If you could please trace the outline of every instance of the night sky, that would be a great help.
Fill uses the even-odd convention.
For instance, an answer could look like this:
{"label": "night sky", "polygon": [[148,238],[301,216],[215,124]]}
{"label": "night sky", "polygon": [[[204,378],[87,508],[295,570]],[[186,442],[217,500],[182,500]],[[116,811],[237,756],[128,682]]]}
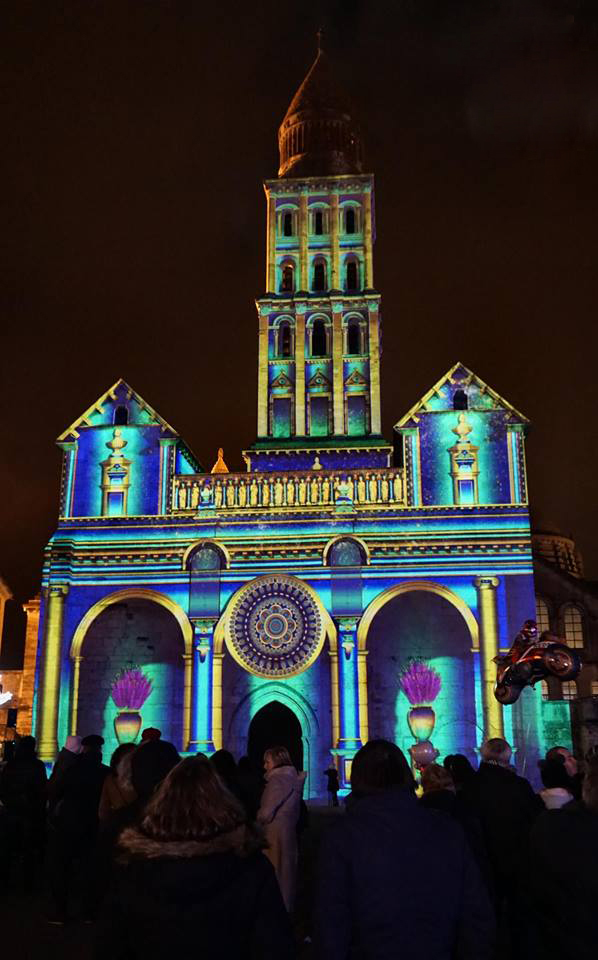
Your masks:
{"label": "night sky", "polygon": [[533,421],[528,441],[529,486],[534,512],[577,538],[590,576],[598,576],[598,512],[595,507],[598,202],[598,4],[593,0],[411,0],[321,3],[87,0],[76,2],[23,1],[3,3],[2,193],[3,199],[1,271],[3,456],[0,572],[21,600],[37,592],[44,544],[56,525],[60,457],[54,438],[119,377],[123,377],[177,429],[209,470],[221,444],[230,469],[243,469],[240,450],[256,438],[257,320],[253,299],[264,291],[265,204],[261,180],[277,173],[276,132],[288,104],[314,58],[316,27],[326,25],[325,48],[337,62],[363,130],[367,168],[376,174],[377,236],[375,281],[384,298],[383,419],[387,438],[395,421],[459,359]]}

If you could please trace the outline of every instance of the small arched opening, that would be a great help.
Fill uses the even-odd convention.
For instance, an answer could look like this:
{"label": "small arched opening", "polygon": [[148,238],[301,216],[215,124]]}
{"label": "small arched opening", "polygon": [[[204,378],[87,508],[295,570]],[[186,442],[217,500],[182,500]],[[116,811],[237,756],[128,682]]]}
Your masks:
{"label": "small arched opening", "polygon": [[327,288],[327,277],[326,262],[322,259],[318,259],[314,261],[312,279],[312,290],[318,292],[325,291]]}
{"label": "small arched opening", "polygon": [[322,357],[328,355],[328,348],[326,324],[323,319],[316,319],[313,324],[311,340],[311,353],[312,357]]}
{"label": "small arched opening", "polygon": [[124,405],[120,405],[115,408],[114,414],[114,422],[113,420],[115,426],[125,426],[129,424],[129,412],[128,408]]}
{"label": "small arched opening", "polygon": [[249,727],[247,753],[254,766],[259,769],[263,769],[263,756],[266,749],[275,746],[285,746],[289,751],[292,760],[297,770],[302,770],[304,761],[303,752],[302,730],[300,722],[294,712],[279,701],[275,700],[262,707],[254,716]]}

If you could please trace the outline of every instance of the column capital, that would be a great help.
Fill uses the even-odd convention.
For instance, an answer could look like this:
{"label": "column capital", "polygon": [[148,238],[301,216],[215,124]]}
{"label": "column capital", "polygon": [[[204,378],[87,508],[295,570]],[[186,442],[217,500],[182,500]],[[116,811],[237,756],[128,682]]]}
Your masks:
{"label": "column capital", "polygon": [[499,578],[495,576],[479,576],[475,578],[474,583],[477,590],[492,590],[497,588],[500,582]]}
{"label": "column capital", "polygon": [[336,616],[334,620],[339,630],[343,632],[354,632],[360,620],[360,616]]}
{"label": "column capital", "polygon": [[218,620],[217,616],[210,618],[189,618],[195,632],[201,634],[208,634],[212,633]]}
{"label": "column capital", "polygon": [[47,599],[54,598],[64,598],[68,594],[69,588],[69,584],[53,584],[48,586],[44,592]]}

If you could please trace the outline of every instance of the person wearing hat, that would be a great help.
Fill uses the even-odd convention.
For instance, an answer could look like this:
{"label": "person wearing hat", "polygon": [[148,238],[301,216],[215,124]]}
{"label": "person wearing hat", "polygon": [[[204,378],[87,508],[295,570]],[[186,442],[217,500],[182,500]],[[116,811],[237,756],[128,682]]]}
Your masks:
{"label": "person wearing hat", "polygon": [[93,884],[91,875],[98,825],[98,808],[104,781],[110,769],[102,763],[102,748],[104,741],[100,735],[92,734],[81,739],[81,753],[59,779],[54,796],[54,804],[49,823],[50,827],[48,861],[51,889],[54,911],[49,918],[49,922],[63,924],[67,917],[70,891],[74,884],[75,875],[82,899],[84,915],[90,916],[91,908],[89,901],[93,894]]}

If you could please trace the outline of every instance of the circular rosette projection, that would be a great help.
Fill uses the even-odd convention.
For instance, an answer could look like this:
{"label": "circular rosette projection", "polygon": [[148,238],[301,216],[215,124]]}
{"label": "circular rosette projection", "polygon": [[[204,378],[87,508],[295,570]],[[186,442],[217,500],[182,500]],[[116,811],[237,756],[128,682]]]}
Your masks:
{"label": "circular rosette projection", "polygon": [[225,635],[228,648],[239,664],[256,675],[267,677],[283,677],[300,673],[313,663],[321,651],[325,637],[325,626],[315,596],[307,586],[292,577],[272,575],[255,580],[240,590],[233,602],[226,622]]}

